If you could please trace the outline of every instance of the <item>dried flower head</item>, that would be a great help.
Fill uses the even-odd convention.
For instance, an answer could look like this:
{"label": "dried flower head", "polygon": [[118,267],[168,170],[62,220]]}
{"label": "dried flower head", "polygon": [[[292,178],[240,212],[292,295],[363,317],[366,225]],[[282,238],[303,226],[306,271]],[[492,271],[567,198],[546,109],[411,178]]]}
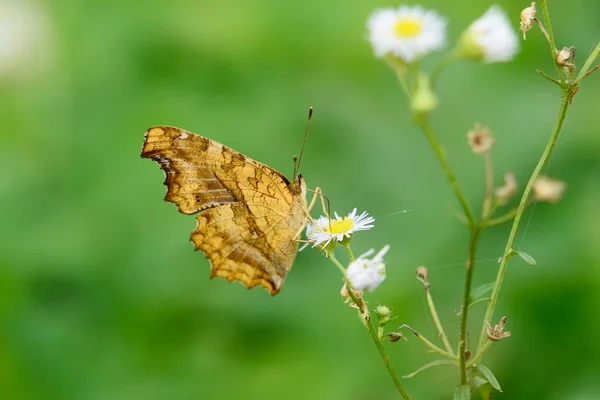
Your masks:
{"label": "dried flower head", "polygon": [[424,266],[419,266],[415,271],[417,279],[423,281],[424,283],[427,282],[428,278],[428,269]]}
{"label": "dried flower head", "polygon": [[401,339],[407,340],[406,339],[401,332],[392,332],[388,334],[388,338],[390,342],[396,342]]}
{"label": "dried flower head", "polygon": [[505,205],[511,197],[515,195],[518,188],[514,173],[508,171],[504,176],[504,185],[497,188],[496,187],[495,194],[500,205]]}
{"label": "dried flower head", "polygon": [[534,198],[538,201],[546,201],[552,203],[556,203],[561,199],[566,188],[566,184],[560,180],[543,176],[537,178],[533,184]]}
{"label": "dried flower head", "polygon": [[504,331],[504,327],[507,321],[507,317],[502,317],[499,323],[493,327],[486,321],[487,329],[487,336],[489,340],[494,341],[498,341],[504,338],[512,336],[510,331]]}
{"label": "dried flower head", "polygon": [[[351,288],[348,288],[346,282],[342,288],[340,294],[345,304],[349,302],[351,307],[357,309],[360,317],[366,320],[370,319],[370,314],[367,306],[364,300],[363,296],[363,292],[359,290],[355,290]],[[359,304],[355,302],[350,294],[349,290],[352,290],[352,294]]]}
{"label": "dried flower head", "polygon": [[520,17],[521,18],[520,25],[520,29],[523,33],[523,39],[526,40],[526,32],[532,28],[532,23],[536,17],[536,13],[535,2],[531,2],[530,6],[522,10]]}
{"label": "dried flower head", "polygon": [[488,127],[477,123],[474,129],[468,131],[467,135],[468,143],[472,150],[476,154],[482,154],[488,152],[491,148],[494,142],[494,140],[491,135]]}
{"label": "dried flower head", "polygon": [[430,52],[441,49],[444,45],[446,40],[446,21],[434,11],[424,9],[419,6],[408,6],[404,5],[396,9],[384,9],[376,10],[369,18],[367,24],[369,32],[369,39],[378,58],[390,55],[397,57],[407,63],[412,63]]}
{"label": "dried flower head", "polygon": [[572,56],[574,56],[574,47],[563,47],[563,49],[558,52],[556,61],[558,65],[571,69],[576,67],[574,64],[570,62]]}

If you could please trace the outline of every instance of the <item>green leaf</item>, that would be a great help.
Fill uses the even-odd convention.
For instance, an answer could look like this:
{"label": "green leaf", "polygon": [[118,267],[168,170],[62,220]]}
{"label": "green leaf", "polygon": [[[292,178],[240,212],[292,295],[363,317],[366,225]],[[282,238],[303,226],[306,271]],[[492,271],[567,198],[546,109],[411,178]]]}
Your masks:
{"label": "green leaf", "polygon": [[487,384],[488,384],[488,381],[482,377],[476,375],[473,381],[473,388],[475,389]]}
{"label": "green leaf", "polygon": [[[468,307],[469,309],[473,306],[479,303],[490,300],[490,297],[483,297],[494,288],[495,282],[490,282],[492,283],[485,284],[473,290],[469,296],[469,302]],[[457,316],[460,316],[462,314],[462,310],[457,313]]]}
{"label": "green leaf", "polygon": [[520,251],[515,251],[524,261],[531,265],[536,265],[537,263],[534,258],[530,255],[524,252]]}
{"label": "green leaf", "polygon": [[475,302],[479,300],[488,293],[491,292],[495,284],[495,282],[490,282],[492,283],[485,284],[480,286],[473,290],[469,296],[469,303]]}
{"label": "green leaf", "polygon": [[455,366],[454,362],[450,360],[446,360],[442,359],[443,360],[436,360],[424,365],[408,375],[402,376],[402,378],[406,379],[411,378],[415,376],[421,372],[431,367],[435,366],[444,365],[448,365]]}
{"label": "green leaf", "polygon": [[453,399],[454,400],[470,400],[470,390],[469,386],[457,386],[454,392]]}
{"label": "green leaf", "polygon": [[497,380],[491,370],[483,365],[479,365],[477,368],[483,375],[486,378],[493,388],[501,392],[502,392],[499,382]]}

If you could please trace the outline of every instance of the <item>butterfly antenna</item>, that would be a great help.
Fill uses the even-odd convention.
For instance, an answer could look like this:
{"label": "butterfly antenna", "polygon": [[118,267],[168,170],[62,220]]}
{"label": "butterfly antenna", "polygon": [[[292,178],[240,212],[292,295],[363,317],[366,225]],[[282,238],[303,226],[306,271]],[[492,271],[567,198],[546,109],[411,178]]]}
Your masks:
{"label": "butterfly antenna", "polygon": [[301,148],[300,155],[296,158],[294,155],[294,172],[293,176],[294,180],[297,178],[297,174],[298,174],[301,161],[304,151],[308,133],[312,117],[313,111],[313,107],[309,107],[309,111],[307,123]]}

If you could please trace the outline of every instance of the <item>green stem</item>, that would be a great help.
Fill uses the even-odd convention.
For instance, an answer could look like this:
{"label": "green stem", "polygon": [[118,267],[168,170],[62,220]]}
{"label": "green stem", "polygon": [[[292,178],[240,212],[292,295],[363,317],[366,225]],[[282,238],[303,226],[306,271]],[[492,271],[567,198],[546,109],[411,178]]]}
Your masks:
{"label": "green stem", "polygon": [[[395,371],[392,363],[384,347],[382,342],[379,338],[377,333],[372,324],[370,318],[361,318],[361,321],[367,329],[380,354],[397,390],[405,400],[410,400],[410,397],[400,381],[400,379]],[[348,290],[348,293],[354,303],[359,309],[360,314],[363,314],[363,310],[360,309],[362,303],[358,300],[350,283],[347,279],[345,279]],[[344,278],[345,276],[345,270],[341,263],[332,255],[328,256],[336,266],[344,272]]]}
{"label": "green stem", "polygon": [[511,210],[505,214],[497,218],[492,219],[487,222],[486,226],[488,227],[492,227],[500,225],[505,223],[513,219],[515,216],[517,212],[518,208],[516,208]]}
{"label": "green stem", "polygon": [[557,60],[557,50],[554,37],[548,10],[547,0],[541,0],[541,5],[544,21],[546,25],[546,29],[547,35],[549,42],[554,65],[556,68],[559,76],[565,80],[566,76],[562,68],[558,65]]}
{"label": "green stem", "polygon": [[584,64],[578,75],[577,74],[576,82],[580,82],[582,79],[586,77],[592,65],[595,61],[600,55],[600,42],[592,52]]}
{"label": "green stem", "polygon": [[483,347],[487,338],[485,322],[491,321],[506,271],[509,258],[509,254],[513,251],[512,247],[515,241],[522,217],[527,205],[532,190],[533,184],[542,169],[550,157],[553,151],[567,114],[570,98],[570,94],[573,87],[571,84],[563,87],[562,99],[557,119],[545,149],[534,170],[529,180],[521,198],[505,248],[498,271],[496,279],[484,318],[484,322],[480,336],[478,349]]}
{"label": "green stem", "polygon": [[430,126],[424,117],[417,117],[416,120],[417,125],[422,129],[432,148],[442,168],[445,175],[453,190],[456,197],[462,208],[471,228],[475,225],[475,220],[469,205],[462,192],[458,184],[458,182],[446,158],[445,153]]}
{"label": "green stem", "polygon": [[466,350],[467,342],[467,329],[469,302],[469,297],[471,293],[472,282],[474,273],[475,265],[477,243],[479,239],[481,231],[481,227],[476,227],[472,229],[469,243],[467,260],[466,265],[466,271],[461,314],[459,346],[459,366],[461,381],[461,385],[467,385]]}
{"label": "green stem", "polygon": [[451,352],[447,352],[437,346],[423,336],[411,327],[408,325],[404,324],[397,329],[397,331],[401,329],[406,328],[410,330],[417,338],[434,352],[440,354],[440,355],[452,360],[456,360],[458,358]]}
{"label": "green stem", "polygon": [[483,347],[475,354],[476,355],[469,360],[468,359],[467,366],[468,368],[474,366],[487,350],[489,346],[494,342],[488,339],[485,343]]}
{"label": "green stem", "polygon": [[429,283],[424,284],[425,287],[427,303],[431,314],[439,335],[445,347],[449,354],[450,354],[454,357],[453,351],[451,346],[449,342],[439,319],[432,297],[431,293],[429,289]]}

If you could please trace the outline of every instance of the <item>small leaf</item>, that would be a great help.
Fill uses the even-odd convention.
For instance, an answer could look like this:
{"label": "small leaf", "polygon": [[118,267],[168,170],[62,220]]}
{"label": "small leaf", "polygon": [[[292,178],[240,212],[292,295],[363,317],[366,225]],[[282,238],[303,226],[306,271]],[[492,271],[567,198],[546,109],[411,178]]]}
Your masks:
{"label": "small leaf", "polygon": [[488,384],[488,381],[482,377],[476,375],[473,381],[473,388],[475,389],[487,384]]}
{"label": "small leaf", "polygon": [[488,293],[491,292],[495,284],[495,282],[491,282],[480,286],[473,290],[471,293],[469,297],[469,303],[475,302],[479,300]]}
{"label": "small leaf", "polygon": [[[484,302],[490,300],[490,297],[484,297],[470,303],[469,303],[468,307],[469,309],[475,305],[479,303]],[[459,316],[462,314],[462,310],[455,315]]]}
{"label": "small leaf", "polygon": [[477,368],[489,382],[493,388],[501,392],[502,392],[499,382],[497,380],[491,370],[483,365],[479,365]]}
{"label": "small leaf", "polygon": [[531,265],[536,265],[537,263],[534,258],[530,255],[524,252],[520,251],[515,251],[524,261]]}
{"label": "small leaf", "polygon": [[402,378],[406,379],[411,378],[415,376],[421,372],[431,367],[441,365],[450,365],[454,366],[455,365],[453,361],[449,360],[436,360],[424,365],[418,369],[411,373],[402,377]]}
{"label": "small leaf", "polygon": [[470,390],[469,386],[465,385],[466,386],[460,386],[456,387],[455,392],[454,390],[453,400],[470,400]]}

